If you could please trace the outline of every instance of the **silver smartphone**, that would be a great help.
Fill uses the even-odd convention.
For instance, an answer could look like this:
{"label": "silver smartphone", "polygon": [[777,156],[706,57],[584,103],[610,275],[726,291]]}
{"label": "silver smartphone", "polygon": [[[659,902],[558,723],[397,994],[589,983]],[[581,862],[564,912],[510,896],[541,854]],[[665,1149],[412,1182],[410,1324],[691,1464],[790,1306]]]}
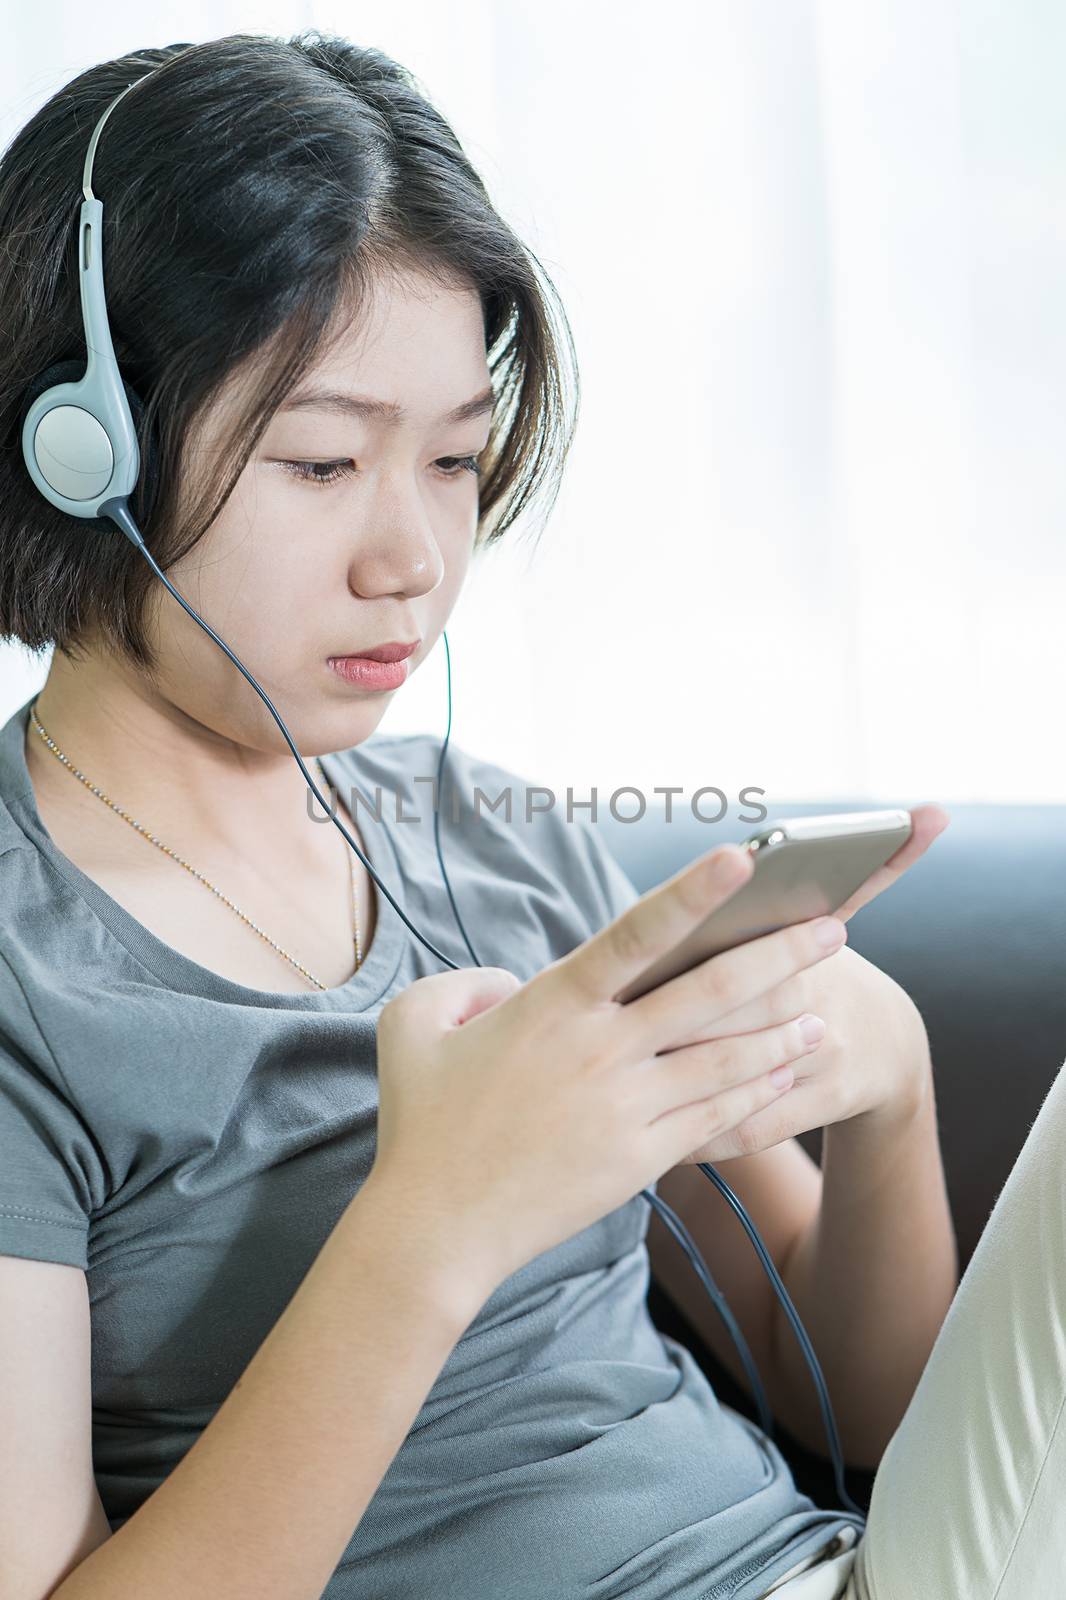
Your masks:
{"label": "silver smartphone", "polygon": [[883,810],[781,820],[747,840],[744,846],[754,858],[754,872],[747,882],[678,944],[620,990],[614,997],[622,1003],[635,999],[716,954],[784,927],[836,912],[861,885],[905,844],[912,832],[912,818],[907,810]]}

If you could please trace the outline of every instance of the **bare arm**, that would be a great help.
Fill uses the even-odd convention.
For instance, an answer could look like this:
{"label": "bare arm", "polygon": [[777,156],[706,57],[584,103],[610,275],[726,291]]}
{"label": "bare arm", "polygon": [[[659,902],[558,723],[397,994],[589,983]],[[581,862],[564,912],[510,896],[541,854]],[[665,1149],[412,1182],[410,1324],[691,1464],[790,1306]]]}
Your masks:
{"label": "bare arm", "polygon": [[318,1600],[452,1349],[491,1290],[491,1279],[475,1277],[473,1260],[453,1239],[404,1218],[403,1198],[371,1175],[342,1215],[286,1309],[202,1435],[146,1502],[52,1591],[53,1600],[187,1600],[190,1595],[225,1596],[225,1600]]}
{"label": "bare arm", "polygon": [[[828,1387],[845,1457],[852,1466],[873,1468],[907,1407],[958,1283],[958,1261],[937,1134],[932,1075],[922,1102],[893,1121],[857,1118],[824,1128],[821,1171],[795,1138],[747,1157],[713,1163],[741,1200],[764,1241],[813,1344]],[[744,1332],[776,1418],[802,1445],[827,1458],[829,1451],[814,1381],[787,1317],[744,1229],[696,1166],[683,1165],[662,1176],[657,1192],[681,1215]],[[751,1390],[734,1344],[680,1248],[654,1213],[649,1222],[648,1248],[655,1279],[746,1393]]]}
{"label": "bare arm", "polygon": [[[796,1139],[715,1166],[749,1213],[815,1346],[847,1461],[855,1467],[875,1467],[908,1406],[959,1281],[959,1261],[945,1187],[931,1073],[923,1101],[879,1122],[856,1117],[823,1130],[823,1165],[820,1169]],[[681,1215],[749,1344],[776,1420],[815,1455],[828,1456],[829,1446],[813,1379],[793,1330],[744,1229],[696,1166],[679,1166],[659,1179],[658,1194]],[[658,1284],[748,1395],[752,1391],[732,1340],[677,1243],[654,1213],[648,1224],[648,1255]]]}
{"label": "bare arm", "polygon": [[[854,1466],[875,1467],[909,1404],[959,1283],[958,1257],[938,1138],[932,1073],[917,1109],[896,1119],[865,1114],[823,1129],[822,1198],[818,1212],[790,1249],[781,1276],[814,1346],[828,1386],[847,1461]],[[788,1429],[820,1454],[828,1454],[814,1384],[788,1320],[775,1295],[775,1369],[792,1400]]]}

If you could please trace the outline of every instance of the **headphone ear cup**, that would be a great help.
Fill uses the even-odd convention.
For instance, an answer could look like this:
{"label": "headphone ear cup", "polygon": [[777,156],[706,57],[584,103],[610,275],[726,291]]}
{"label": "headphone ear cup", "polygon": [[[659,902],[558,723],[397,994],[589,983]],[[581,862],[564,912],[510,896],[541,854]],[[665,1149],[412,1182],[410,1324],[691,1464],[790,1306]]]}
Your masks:
{"label": "headphone ear cup", "polygon": [[[134,389],[128,383],[122,382],[137,436],[140,458],[140,467],[134,494],[141,521],[147,521],[155,498],[158,457],[153,437],[144,433],[143,422],[145,407]],[[64,383],[80,381],[85,375],[86,365],[84,360],[70,359],[51,364],[33,379],[26,389],[19,421],[19,435],[20,439],[27,414],[36,399],[48,389]]]}

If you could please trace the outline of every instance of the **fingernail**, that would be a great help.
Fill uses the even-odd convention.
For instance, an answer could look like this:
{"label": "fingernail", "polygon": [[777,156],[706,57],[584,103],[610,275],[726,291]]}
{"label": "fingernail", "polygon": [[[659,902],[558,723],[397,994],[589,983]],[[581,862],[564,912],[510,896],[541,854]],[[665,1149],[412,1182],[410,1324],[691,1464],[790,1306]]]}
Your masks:
{"label": "fingernail", "polygon": [[838,919],[831,917],[826,917],[816,922],[813,930],[816,943],[823,948],[830,949],[842,943],[846,933],[845,925]]}
{"label": "fingernail", "polygon": [[825,1034],[826,1028],[824,1020],[813,1014],[806,1014],[798,1021],[798,1028],[802,1039],[805,1044],[810,1046],[821,1040]]}
{"label": "fingernail", "polygon": [[791,1066],[786,1064],[775,1069],[769,1076],[769,1081],[777,1088],[782,1089],[790,1086],[793,1081],[793,1072]]}

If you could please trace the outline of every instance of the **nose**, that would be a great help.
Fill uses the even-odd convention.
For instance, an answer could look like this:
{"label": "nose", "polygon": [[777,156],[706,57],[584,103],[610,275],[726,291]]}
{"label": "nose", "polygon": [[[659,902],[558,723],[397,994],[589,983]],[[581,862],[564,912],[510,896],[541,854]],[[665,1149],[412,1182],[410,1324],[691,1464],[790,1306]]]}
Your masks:
{"label": "nose", "polygon": [[429,593],[442,582],[445,568],[439,545],[426,520],[389,520],[371,534],[364,533],[358,540],[349,565],[349,589],[358,598],[373,598],[389,595],[413,597]]}

